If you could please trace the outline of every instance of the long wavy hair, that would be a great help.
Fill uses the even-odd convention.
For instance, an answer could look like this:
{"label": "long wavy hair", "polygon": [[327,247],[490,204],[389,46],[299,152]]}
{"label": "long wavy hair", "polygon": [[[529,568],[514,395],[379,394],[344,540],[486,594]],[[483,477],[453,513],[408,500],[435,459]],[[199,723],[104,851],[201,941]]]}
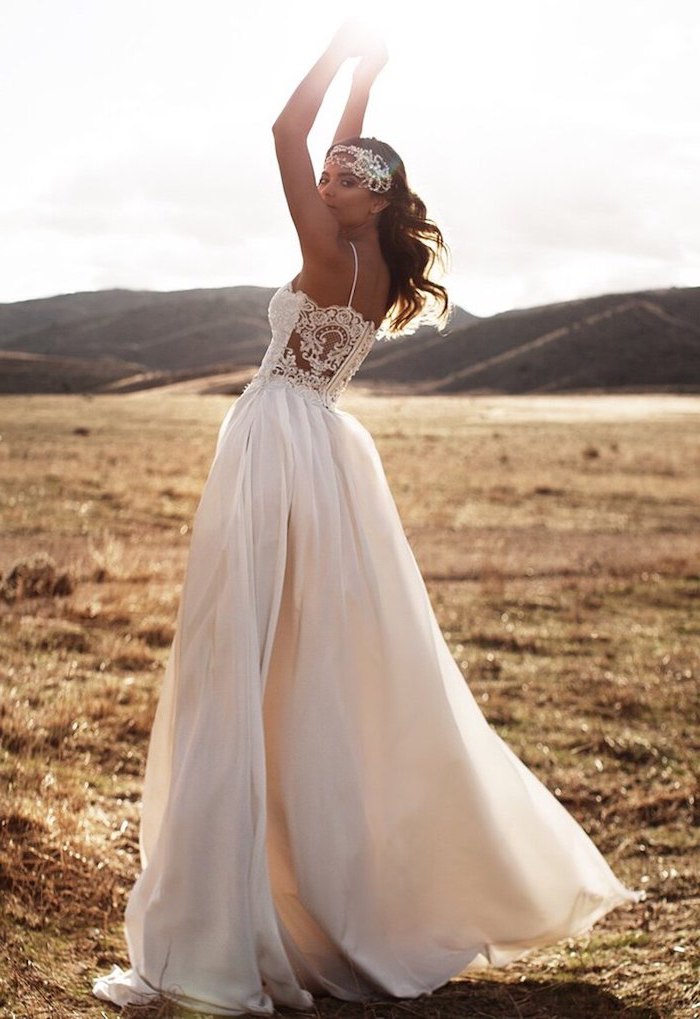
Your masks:
{"label": "long wavy hair", "polygon": [[378,155],[389,165],[392,175],[391,189],[386,194],[390,204],[379,214],[378,230],[381,250],[390,272],[389,304],[383,327],[388,334],[406,332],[411,323],[415,326],[422,319],[438,324],[444,324],[451,310],[447,289],[430,277],[435,266],[445,270],[449,253],[440,228],[428,218],[425,203],[409,187],[404,163],[394,149],[386,143],[373,137],[354,137],[342,140],[339,144],[360,146]]}

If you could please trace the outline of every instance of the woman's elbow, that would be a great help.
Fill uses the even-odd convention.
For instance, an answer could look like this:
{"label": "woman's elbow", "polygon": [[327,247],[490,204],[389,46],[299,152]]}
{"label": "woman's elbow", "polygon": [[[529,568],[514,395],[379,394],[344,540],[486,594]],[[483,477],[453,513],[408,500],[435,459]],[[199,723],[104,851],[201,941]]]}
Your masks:
{"label": "woman's elbow", "polygon": [[295,116],[289,116],[284,111],[278,117],[272,126],[272,132],[274,137],[278,142],[282,141],[298,139],[304,139],[308,136],[311,126],[302,119]]}
{"label": "woman's elbow", "polygon": [[272,130],[273,136],[277,138],[287,136],[296,133],[294,128],[289,119],[283,112],[275,121],[272,126]]}

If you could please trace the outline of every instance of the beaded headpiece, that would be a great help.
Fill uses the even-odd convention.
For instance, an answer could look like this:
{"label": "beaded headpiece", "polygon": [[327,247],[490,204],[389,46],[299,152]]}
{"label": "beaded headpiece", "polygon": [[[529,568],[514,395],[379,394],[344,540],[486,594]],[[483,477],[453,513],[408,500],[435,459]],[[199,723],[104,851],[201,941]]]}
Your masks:
{"label": "beaded headpiece", "polygon": [[377,193],[385,193],[390,190],[392,183],[392,177],[391,168],[383,158],[369,149],[354,145],[337,144],[332,147],[326,159],[327,163],[344,166],[358,179],[360,186]]}

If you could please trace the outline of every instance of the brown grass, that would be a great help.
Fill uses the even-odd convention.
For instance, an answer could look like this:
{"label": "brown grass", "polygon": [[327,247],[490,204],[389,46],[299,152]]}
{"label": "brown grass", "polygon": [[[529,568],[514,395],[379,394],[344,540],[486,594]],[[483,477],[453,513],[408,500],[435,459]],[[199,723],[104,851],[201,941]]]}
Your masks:
{"label": "brown grass", "polygon": [[[688,1017],[700,1014],[697,762],[699,745],[700,596],[700,401],[687,398],[355,398],[346,403],[374,433],[410,539],[421,563],[441,625],[473,691],[491,722],[587,828],[625,881],[648,892],[645,905],[616,911],[585,937],[543,950],[507,968],[452,982],[427,999],[354,1004],[318,999],[317,1016],[353,1019],[492,1017]],[[0,923],[0,1015],[30,1018],[117,1015],[90,996],[90,978],[125,958],[121,927],[125,899],[138,867],[137,834],[140,782],[159,680],[172,633],[192,517],[227,399],[141,394],[109,398],[60,397],[4,398],[0,403],[0,573],[38,554],[52,557],[56,576],[68,575],[74,588],[0,602],[0,889],[4,906]],[[126,1010],[125,1019],[175,1016],[179,1012],[164,1002],[156,1008]]]}

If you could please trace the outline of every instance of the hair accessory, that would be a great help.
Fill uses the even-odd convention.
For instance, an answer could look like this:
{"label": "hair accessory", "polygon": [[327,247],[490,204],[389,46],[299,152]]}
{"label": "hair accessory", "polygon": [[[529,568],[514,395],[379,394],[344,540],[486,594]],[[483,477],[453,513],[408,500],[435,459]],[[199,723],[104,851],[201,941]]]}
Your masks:
{"label": "hair accessory", "polygon": [[358,180],[361,186],[377,193],[384,193],[390,190],[392,183],[392,175],[390,167],[382,157],[368,149],[355,145],[347,145],[337,144],[332,147],[326,158],[325,162],[347,167]]}

